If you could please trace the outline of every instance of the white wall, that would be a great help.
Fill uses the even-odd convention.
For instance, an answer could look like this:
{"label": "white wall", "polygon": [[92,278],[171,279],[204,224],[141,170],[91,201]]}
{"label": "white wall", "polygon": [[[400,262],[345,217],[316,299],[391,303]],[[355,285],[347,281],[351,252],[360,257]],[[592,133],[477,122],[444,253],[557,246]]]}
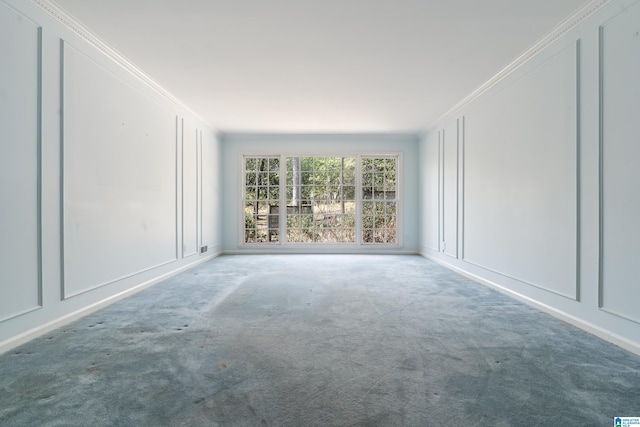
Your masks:
{"label": "white wall", "polygon": [[199,118],[94,39],[61,23],[65,16],[23,0],[0,0],[0,195],[0,351],[224,250],[238,252],[240,153],[343,154],[399,151],[403,153],[402,244],[396,252],[420,252],[640,353],[638,265],[640,229],[635,220],[640,209],[640,153],[636,125],[640,112],[640,37],[638,0],[615,0],[543,48],[522,65],[448,115],[421,137],[350,135],[252,135],[219,137]]}
{"label": "white wall", "polygon": [[521,65],[468,100],[422,136],[420,143],[421,253],[474,276],[629,349],[640,352],[640,286],[636,286],[640,272],[640,227],[636,221],[640,207],[640,148],[637,123],[640,116],[640,3],[636,0],[613,0],[587,19],[562,34]]}
{"label": "white wall", "polygon": [[[224,135],[222,146],[222,172],[225,179],[223,194],[223,248],[225,252],[280,252],[284,251],[301,252],[364,252],[405,252],[416,253],[418,249],[418,182],[417,157],[418,149],[417,138],[411,135],[237,135]],[[402,186],[401,190],[402,244],[398,247],[381,247],[349,245],[329,248],[318,246],[293,249],[280,246],[266,247],[240,246],[241,190],[241,158],[243,154],[256,155],[282,154],[287,155],[353,155],[364,153],[402,153]]]}
{"label": "white wall", "polygon": [[2,206],[0,213],[0,351],[176,271],[213,256],[221,250],[220,195],[219,177],[220,141],[212,129],[158,87],[89,36],[69,29],[50,13],[24,0],[0,0],[0,130],[1,134],[0,183]]}

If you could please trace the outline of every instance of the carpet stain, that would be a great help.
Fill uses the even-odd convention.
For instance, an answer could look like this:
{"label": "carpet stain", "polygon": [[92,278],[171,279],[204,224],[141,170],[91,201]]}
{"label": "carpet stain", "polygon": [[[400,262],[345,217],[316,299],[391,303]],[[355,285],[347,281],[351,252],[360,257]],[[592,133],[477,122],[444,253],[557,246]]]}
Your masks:
{"label": "carpet stain", "polygon": [[198,267],[199,275],[181,274],[0,357],[0,426],[108,425],[157,426],[165,425],[258,426],[359,426],[488,425],[494,427],[548,425],[610,425],[609,413],[640,413],[640,359],[606,343],[416,256],[247,256],[224,256]]}

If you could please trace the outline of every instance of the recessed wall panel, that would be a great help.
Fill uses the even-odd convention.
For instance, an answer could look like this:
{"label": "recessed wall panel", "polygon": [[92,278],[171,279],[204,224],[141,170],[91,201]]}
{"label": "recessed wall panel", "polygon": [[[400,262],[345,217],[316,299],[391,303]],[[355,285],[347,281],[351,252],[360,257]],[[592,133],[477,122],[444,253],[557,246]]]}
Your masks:
{"label": "recessed wall panel", "polygon": [[570,298],[576,298],[577,280],[577,109],[577,44],[569,47],[483,102],[468,113],[465,119],[464,222],[464,257],[465,261]]}
{"label": "recessed wall panel", "polygon": [[443,166],[443,212],[442,249],[445,254],[455,258],[458,257],[458,164],[459,155],[458,122],[457,120],[450,123],[443,129],[442,134]]}
{"label": "recessed wall panel", "polygon": [[63,203],[64,297],[68,297],[175,260],[176,234],[176,200],[175,119],[173,114],[133,87],[122,77],[68,44],[63,44]]}
{"label": "recessed wall panel", "polygon": [[426,247],[434,251],[439,251],[439,244],[440,238],[439,234],[440,186],[440,166],[439,162],[440,154],[438,133],[434,132],[427,137],[423,142],[424,156],[421,160],[422,161],[421,168],[423,175],[424,188],[422,194],[423,199],[422,208],[422,213],[424,229],[424,233],[423,240]]}
{"label": "recessed wall panel", "polygon": [[2,197],[0,210],[0,322],[40,306],[39,216],[39,130],[40,50],[40,30],[33,22],[0,2],[0,116],[3,124],[0,130],[0,193]]}
{"label": "recessed wall panel", "polygon": [[640,117],[640,36],[640,6],[636,6],[605,25],[601,31],[601,71],[602,96],[601,187],[601,237],[602,262],[601,269],[601,305],[607,310],[624,317],[640,322],[640,288],[637,281],[640,276],[640,225],[638,221],[640,214],[640,140],[637,121]]}
{"label": "recessed wall panel", "polygon": [[214,245],[217,246],[220,238],[219,231],[216,226],[219,222],[219,208],[218,197],[220,189],[218,179],[218,165],[220,160],[218,150],[218,141],[211,135],[207,134],[203,134],[201,153],[201,162],[202,166],[201,173],[202,181],[201,204],[202,208],[201,219],[201,244],[209,246],[210,251]]}
{"label": "recessed wall panel", "polygon": [[183,127],[182,156],[182,220],[183,224],[182,233],[182,256],[186,257],[194,255],[198,253],[198,180],[199,169],[197,151],[198,153],[199,131],[186,120]]}

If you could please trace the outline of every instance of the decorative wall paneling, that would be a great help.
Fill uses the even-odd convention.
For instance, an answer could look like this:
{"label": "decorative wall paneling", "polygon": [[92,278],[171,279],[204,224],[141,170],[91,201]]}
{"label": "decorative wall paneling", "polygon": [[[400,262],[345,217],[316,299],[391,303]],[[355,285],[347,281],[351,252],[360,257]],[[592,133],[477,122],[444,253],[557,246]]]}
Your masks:
{"label": "decorative wall paneling", "polygon": [[68,43],[63,43],[63,187],[64,297],[67,298],[175,260],[175,199],[175,144],[172,112],[149,98],[125,81]]}
{"label": "decorative wall paneling", "polygon": [[465,261],[532,285],[575,299],[576,292],[578,209],[577,178],[577,43],[572,45],[534,69],[466,114],[464,247]]}
{"label": "decorative wall paneling", "polygon": [[442,146],[442,191],[443,197],[442,210],[442,250],[444,254],[454,258],[458,258],[458,231],[459,197],[459,179],[458,175],[459,153],[459,120],[454,120],[443,128],[440,133]]}
{"label": "decorative wall paneling", "polygon": [[640,276],[640,225],[638,221],[640,210],[640,137],[638,131],[638,121],[640,115],[640,5],[636,5],[603,25],[600,29],[600,192],[600,256],[599,305],[603,310],[640,324],[640,288],[637,284]]}
{"label": "decorative wall paneling", "polygon": [[464,250],[464,207],[465,197],[464,193],[465,171],[465,124],[466,126],[465,116],[461,116],[458,120],[458,137],[459,141],[458,148],[458,173],[457,177],[458,181],[458,198],[457,247],[457,258],[461,259],[465,259]]}
{"label": "decorative wall paneling", "polygon": [[[220,188],[220,181],[218,165],[220,161],[219,145],[213,136],[204,132],[201,144],[200,158],[201,160],[201,175],[200,179],[201,183],[201,222],[200,226],[201,234],[200,238],[201,254],[214,252],[220,250],[220,245],[215,241],[216,235],[220,234],[218,229],[221,217],[219,200]],[[206,245],[206,250],[202,248]]]}
{"label": "decorative wall paneling", "polygon": [[[11,286],[12,292],[2,291],[0,299],[0,321],[8,319],[40,308],[42,303],[41,220],[41,156],[42,28],[23,14],[0,2],[0,101],[0,117],[2,121],[0,128],[0,145],[2,152],[0,156],[0,193],[2,197],[0,212],[0,232],[2,243],[0,247],[0,257],[1,287]],[[19,79],[28,82],[28,86],[22,87],[13,83]]]}
{"label": "decorative wall paneling", "polygon": [[[640,231],[636,218],[640,208],[640,148],[637,125],[640,114],[640,25],[640,0],[610,0],[592,2],[527,53],[466,98],[423,135],[421,142],[421,154],[435,150],[433,142],[453,120],[460,119],[458,259],[429,243],[435,238],[434,224],[440,222],[441,242],[447,241],[447,219],[435,218],[453,209],[448,186],[423,185],[421,198],[449,200],[451,207],[420,204],[433,212],[421,214],[421,246],[424,255],[628,349],[640,354],[640,317],[637,310],[640,292],[635,280],[640,274],[638,266]],[[446,181],[445,170],[438,175]],[[429,229],[433,236],[424,236]]]}
{"label": "decorative wall paneling", "polygon": [[[220,204],[218,177],[220,142],[211,128],[132,65],[93,36],[54,5],[44,1],[0,0],[0,145],[0,192],[3,202],[0,211],[0,352],[139,290],[181,270],[217,255],[221,248],[220,213],[211,214]],[[192,128],[184,157],[181,125],[183,118]],[[198,254],[199,238],[215,250],[182,259],[183,255]],[[189,212],[185,224],[182,220],[183,206]]]}
{"label": "decorative wall paneling", "polygon": [[198,254],[198,202],[199,168],[198,147],[200,143],[201,135],[200,131],[192,124],[187,120],[182,120],[182,257],[185,258]]}
{"label": "decorative wall paneling", "polygon": [[420,173],[422,174],[423,192],[422,190],[423,197],[421,201],[421,222],[423,230],[422,236],[423,242],[423,246],[432,251],[440,251],[440,216],[441,212],[440,199],[441,164],[440,160],[441,154],[439,137],[439,133],[433,133],[427,137],[422,148]]}

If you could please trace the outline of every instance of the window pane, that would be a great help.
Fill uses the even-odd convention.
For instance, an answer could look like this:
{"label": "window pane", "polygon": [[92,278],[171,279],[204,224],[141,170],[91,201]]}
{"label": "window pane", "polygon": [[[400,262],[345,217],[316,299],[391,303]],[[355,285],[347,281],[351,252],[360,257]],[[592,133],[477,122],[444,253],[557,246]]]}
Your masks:
{"label": "window pane", "polygon": [[[396,230],[397,176],[398,158],[390,156],[361,156],[361,175],[357,181],[355,174],[356,168],[356,157],[289,157],[281,159],[277,156],[254,157],[246,156],[244,160],[243,184],[244,218],[244,242],[249,243],[280,243],[286,235],[286,243],[317,243],[321,244],[356,243],[356,229],[360,227],[361,243],[374,244],[396,243]],[[281,184],[286,202],[286,212],[280,210]],[[284,182],[281,182],[280,162],[285,161]],[[280,230],[280,217],[286,215],[283,222],[284,230]],[[356,191],[361,195],[361,202],[356,201]],[[360,188],[355,185],[358,180]]]}
{"label": "window pane", "polygon": [[385,244],[396,243],[396,230],[397,224],[396,211],[397,189],[397,157],[381,157],[379,158],[363,158],[362,189],[363,198],[362,209],[362,229],[363,243],[372,243]]}
{"label": "window pane", "polygon": [[277,208],[279,201],[279,159],[275,157],[244,157],[244,164],[244,222],[244,243],[277,243],[279,239],[279,226]]}
{"label": "window pane", "polygon": [[[299,218],[290,218],[287,222],[287,241],[294,243],[316,242],[321,243],[341,243],[347,241],[354,242],[354,232],[344,233],[345,221],[344,216],[348,211],[351,215],[348,227],[353,228],[355,224],[355,204],[354,200],[355,196],[354,178],[355,158],[343,157],[301,157],[299,161],[299,168],[295,157],[288,157],[286,161],[287,169],[292,171],[287,178],[287,208],[291,215],[299,215]],[[345,175],[349,175],[351,184],[348,188],[344,186]],[[349,172],[345,172],[344,167],[349,168]]]}

